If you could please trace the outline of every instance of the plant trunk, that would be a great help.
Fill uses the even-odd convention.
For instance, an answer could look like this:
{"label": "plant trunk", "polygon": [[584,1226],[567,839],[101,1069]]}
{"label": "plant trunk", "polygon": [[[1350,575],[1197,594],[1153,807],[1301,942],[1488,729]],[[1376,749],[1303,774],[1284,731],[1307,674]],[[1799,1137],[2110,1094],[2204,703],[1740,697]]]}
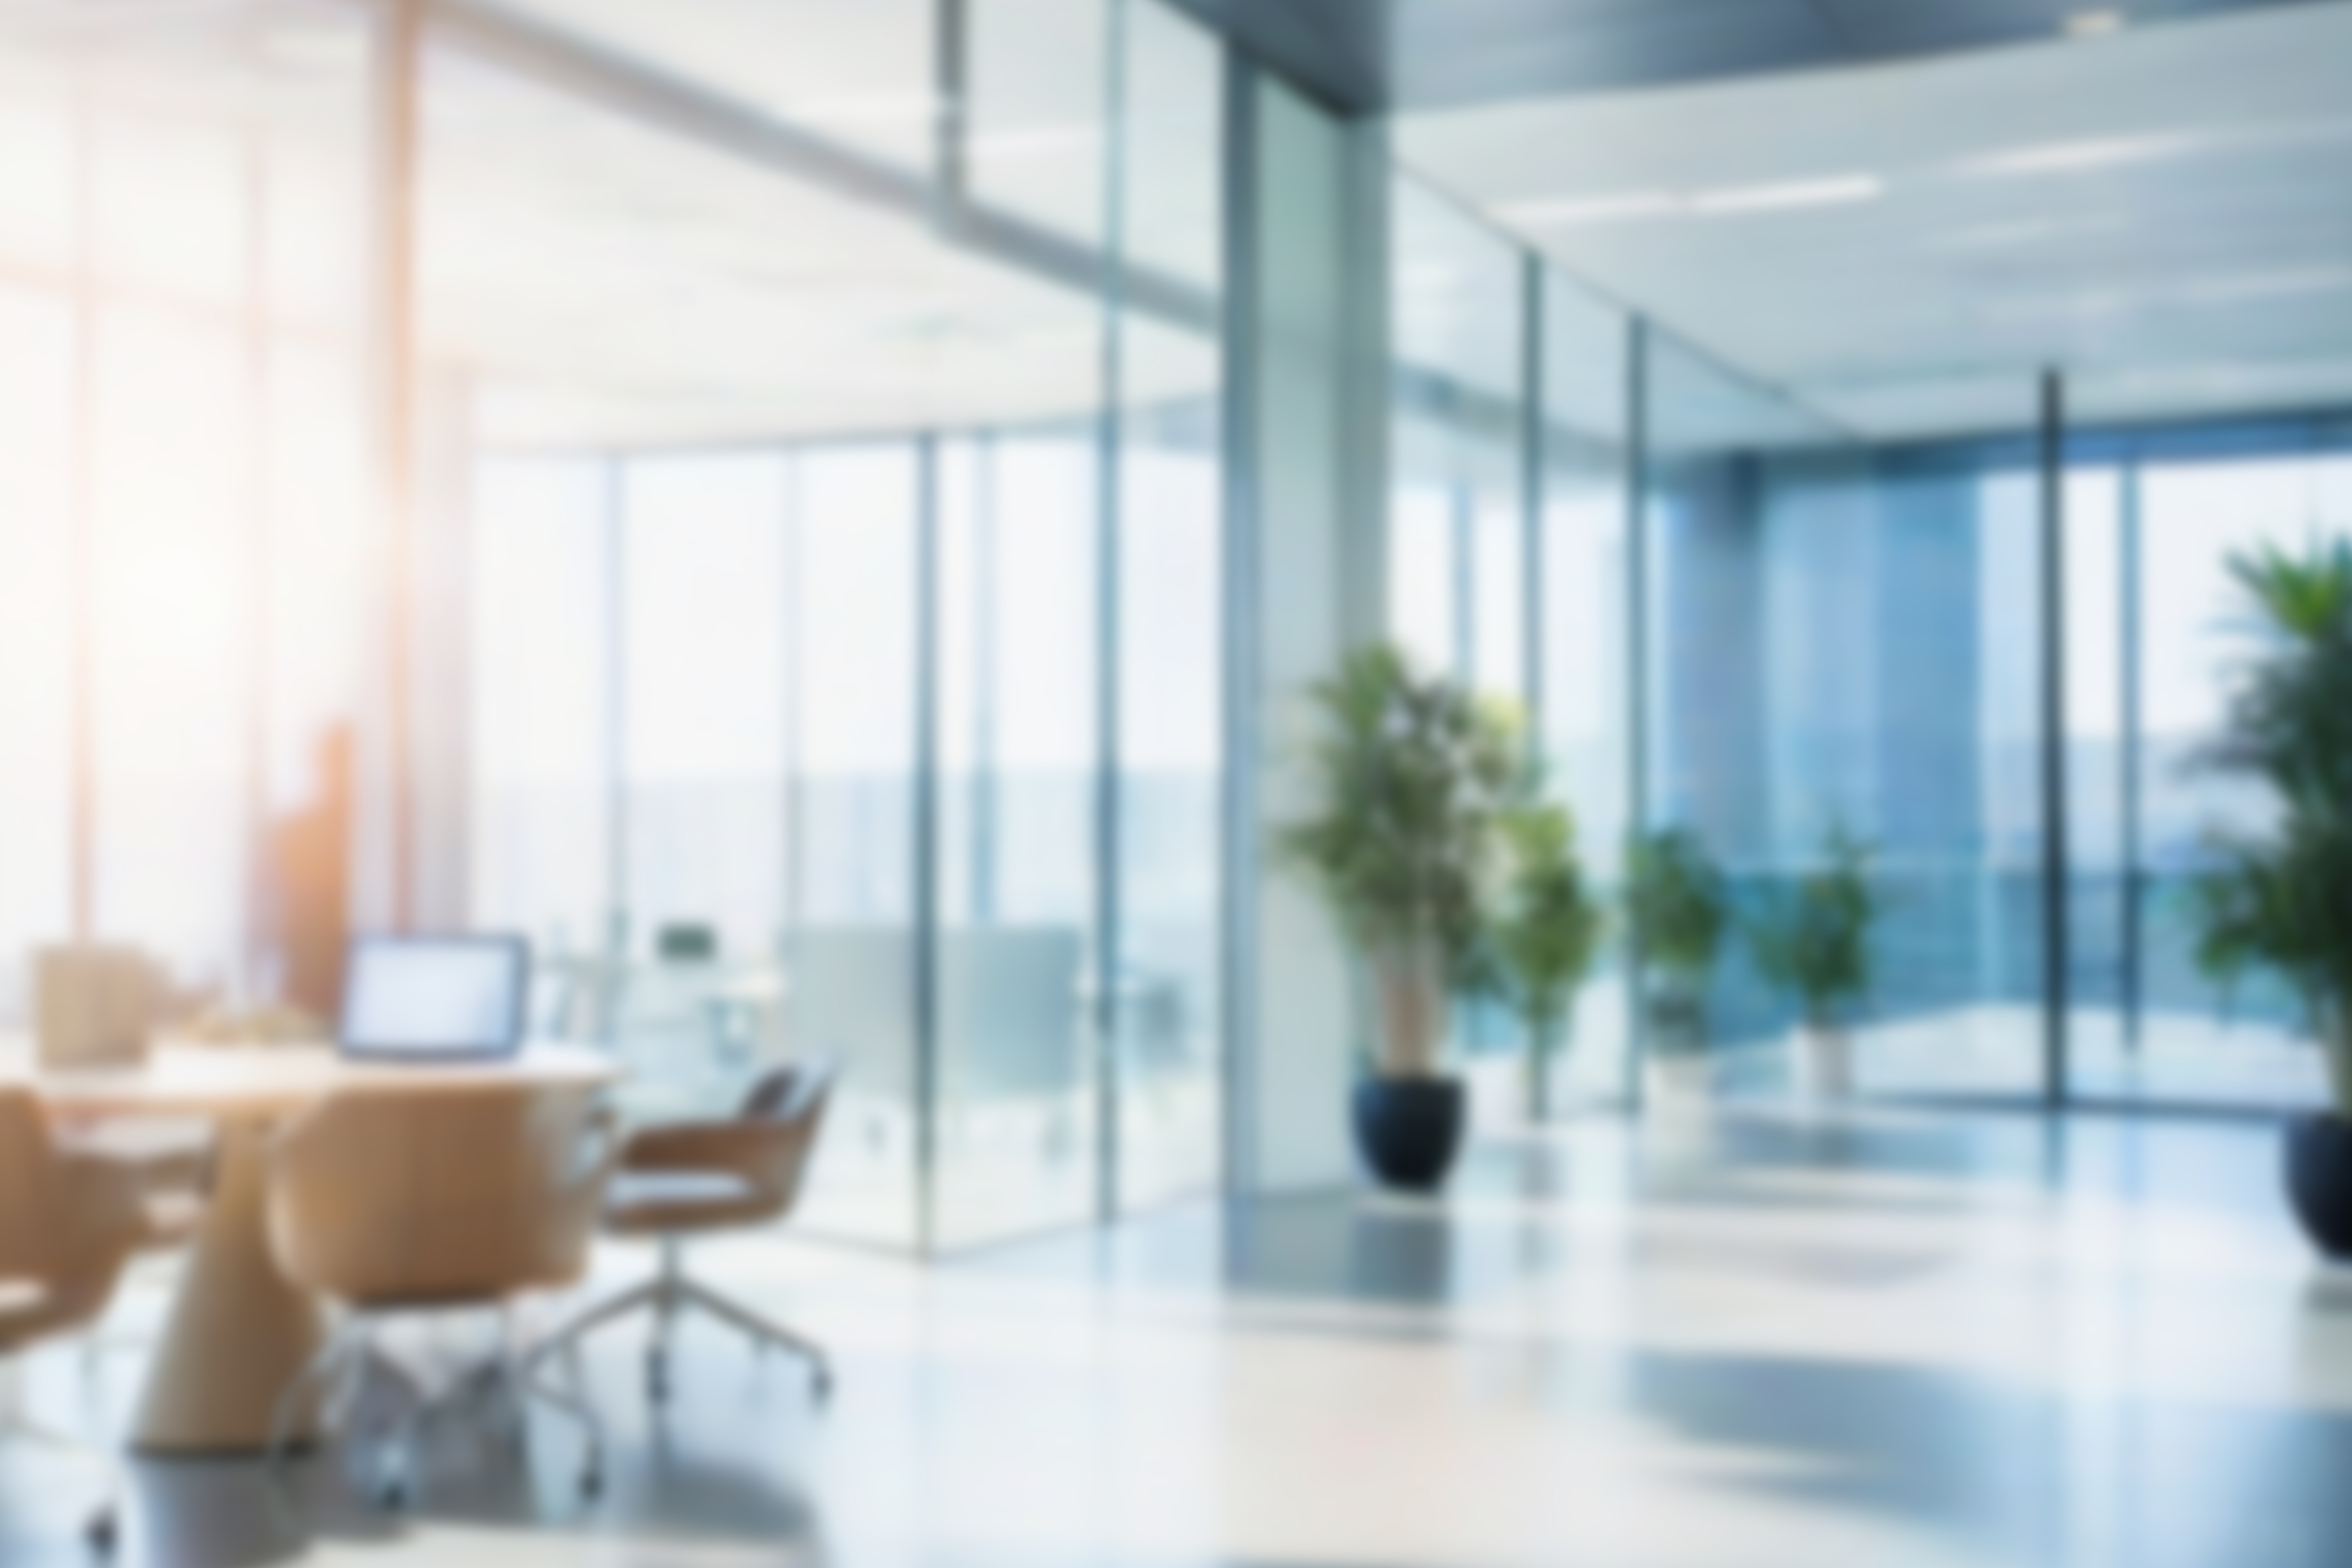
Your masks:
{"label": "plant trunk", "polygon": [[1424,939],[1393,943],[1381,952],[1375,964],[1381,1050],[1378,1069],[1391,1079],[1433,1077],[1445,1019],[1446,997],[1443,962],[1434,942]]}
{"label": "plant trunk", "polygon": [[1558,1026],[1552,1021],[1530,1017],[1525,1021],[1527,1042],[1525,1094],[1527,1117],[1532,1123],[1547,1121],[1551,1112],[1552,1064],[1559,1044]]}
{"label": "plant trunk", "polygon": [[2335,1115],[2352,1123],[2352,1004],[2339,1008],[2333,1027],[2323,1034],[2321,1047],[2326,1061]]}

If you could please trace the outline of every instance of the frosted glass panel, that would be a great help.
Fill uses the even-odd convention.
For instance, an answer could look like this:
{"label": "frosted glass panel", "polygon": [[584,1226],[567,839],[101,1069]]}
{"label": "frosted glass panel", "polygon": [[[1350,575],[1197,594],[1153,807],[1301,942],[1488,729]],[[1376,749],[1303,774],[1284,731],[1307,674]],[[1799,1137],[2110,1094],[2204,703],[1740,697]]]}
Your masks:
{"label": "frosted glass panel", "polygon": [[638,953],[651,955],[663,931],[709,933],[713,958],[772,959],[783,925],[785,783],[786,459],[765,454],[651,458],[629,465],[625,497],[622,690],[629,914]]}
{"label": "frosted glass panel", "polygon": [[[610,774],[613,756],[614,476],[611,464],[593,458],[510,458],[484,463],[475,482],[472,700],[474,770],[471,908],[476,923],[529,934],[543,964],[584,963],[605,956],[618,911]],[[563,1020],[563,1032],[604,1033],[601,1014]]]}
{"label": "frosted glass panel", "polygon": [[940,1002],[937,1222],[941,1241],[952,1244],[1083,1222],[1095,1212],[1100,1168],[1095,1037],[1086,1000],[1094,944],[1097,755],[1097,528],[1101,490],[1093,426],[1003,431],[947,445],[941,455],[940,773],[941,899],[936,979]]}
{"label": "frosted glass panel", "polygon": [[916,812],[919,548],[923,451],[908,441],[802,449],[792,461],[793,594],[787,654],[792,672],[791,931],[786,945],[786,1044],[791,1050],[839,1057],[844,1071],[809,1200],[809,1222],[820,1229],[906,1245],[919,1238],[915,1050]]}

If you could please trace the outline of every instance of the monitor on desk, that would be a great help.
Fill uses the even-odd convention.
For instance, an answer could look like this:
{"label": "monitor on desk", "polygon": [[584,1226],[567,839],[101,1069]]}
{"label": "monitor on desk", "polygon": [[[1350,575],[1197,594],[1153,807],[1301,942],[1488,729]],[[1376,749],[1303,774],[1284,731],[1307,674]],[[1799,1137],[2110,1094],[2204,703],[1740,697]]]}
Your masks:
{"label": "monitor on desk", "polygon": [[510,1058],[519,1050],[523,1034],[530,964],[527,942],[516,936],[369,936],[350,942],[339,1043],[343,1056],[368,1060],[430,1064]]}

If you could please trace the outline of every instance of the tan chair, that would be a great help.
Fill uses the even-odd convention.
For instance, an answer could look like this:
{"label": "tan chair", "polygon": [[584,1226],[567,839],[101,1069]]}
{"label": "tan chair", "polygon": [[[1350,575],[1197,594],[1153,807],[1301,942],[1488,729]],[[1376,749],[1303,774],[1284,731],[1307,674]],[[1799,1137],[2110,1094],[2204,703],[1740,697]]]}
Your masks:
{"label": "tan chair", "polygon": [[[126,1262],[138,1251],[181,1238],[185,1227],[158,1217],[148,1204],[144,1172],[139,1163],[69,1148],[58,1140],[37,1099],[23,1086],[0,1086],[0,1362],[7,1381],[0,1400],[0,1431],[76,1450],[89,1446],[37,1426],[22,1411],[16,1397],[16,1357],[38,1342],[86,1330],[104,1313]],[[90,1515],[84,1532],[93,1548],[110,1552],[118,1533],[119,1478],[110,1474],[108,1497]]]}
{"label": "tan chair", "polygon": [[572,1351],[584,1336],[623,1316],[646,1309],[654,1315],[653,1334],[646,1356],[647,1394],[656,1405],[667,1401],[674,1321],[686,1310],[699,1310],[748,1334],[756,1347],[779,1347],[807,1360],[820,1401],[830,1394],[832,1376],[827,1355],[817,1344],[689,1277],[684,1269],[684,1245],[695,1237],[772,1224],[787,1216],[796,1204],[828,1102],[835,1075],[830,1063],[775,1068],[755,1083],[734,1119],[655,1126],[636,1132],[625,1143],[604,1220],[608,1234],[657,1238],[662,1263],[656,1278],[593,1308],[534,1352],[541,1356]]}
{"label": "tan chair", "polygon": [[[590,1497],[602,1489],[602,1429],[579,1390],[557,1391],[528,1378],[517,1342],[512,1309],[522,1297],[574,1285],[584,1272],[618,1137],[591,1091],[516,1084],[435,1090],[359,1090],[335,1095],[286,1126],[271,1144],[267,1202],[269,1237],[277,1264],[291,1281],[344,1309],[341,1321],[324,1351],[280,1398],[270,1449],[273,1468],[282,1465],[297,1419],[321,1387],[354,1409],[373,1361],[376,1331],[389,1319],[423,1313],[493,1310],[499,1316],[499,1352],[468,1384],[487,1383],[506,1396],[519,1441],[528,1398],[536,1397],[578,1420],[588,1440],[579,1486]],[[415,1446],[424,1417],[446,1398],[421,1398],[383,1445],[375,1496],[387,1508],[404,1507],[415,1491]]]}

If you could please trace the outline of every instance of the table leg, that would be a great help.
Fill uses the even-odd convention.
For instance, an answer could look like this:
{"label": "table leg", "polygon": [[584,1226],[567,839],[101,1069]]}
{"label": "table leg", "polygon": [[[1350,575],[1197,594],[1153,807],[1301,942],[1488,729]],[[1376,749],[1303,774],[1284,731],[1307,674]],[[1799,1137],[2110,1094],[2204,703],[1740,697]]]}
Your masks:
{"label": "table leg", "polygon": [[[132,1435],[136,1448],[150,1455],[208,1455],[261,1451],[268,1446],[278,1398],[318,1353],[323,1342],[323,1316],[316,1300],[289,1283],[277,1268],[268,1244],[264,1202],[268,1123],[236,1121],[220,1127],[213,1192],[144,1391]],[[307,1440],[312,1434],[308,1415],[295,1435]]]}

